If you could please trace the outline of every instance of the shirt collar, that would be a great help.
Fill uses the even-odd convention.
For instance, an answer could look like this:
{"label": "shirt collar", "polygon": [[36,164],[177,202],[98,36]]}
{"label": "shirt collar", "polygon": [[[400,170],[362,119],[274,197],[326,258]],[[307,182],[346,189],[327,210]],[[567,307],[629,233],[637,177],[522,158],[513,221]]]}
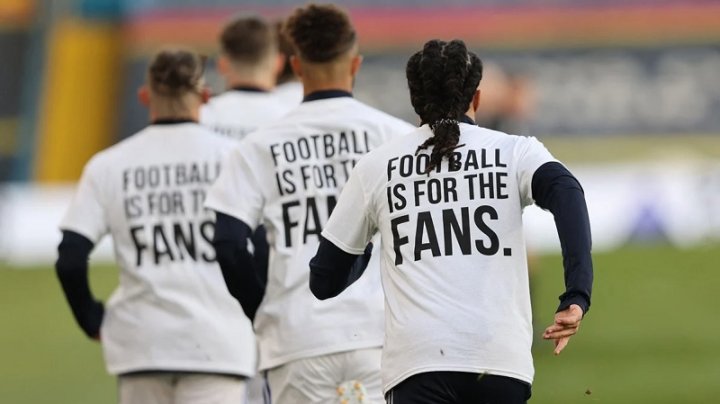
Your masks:
{"label": "shirt collar", "polygon": [[192,123],[196,123],[198,122],[194,120],[189,118],[164,118],[162,119],[158,119],[151,121],[151,125],[171,125],[175,124]]}
{"label": "shirt collar", "polygon": [[322,90],[316,91],[306,95],[303,99],[303,102],[307,102],[325,99],[347,97],[353,97],[352,93],[342,90],[330,89],[332,90]]}
{"label": "shirt collar", "polygon": [[476,122],[472,119],[466,115],[462,115],[459,120],[459,122],[465,123],[467,124],[476,125]]}
{"label": "shirt collar", "polygon": [[231,88],[231,90],[235,91],[250,92],[264,93],[269,92],[259,87],[250,85],[239,85]]}

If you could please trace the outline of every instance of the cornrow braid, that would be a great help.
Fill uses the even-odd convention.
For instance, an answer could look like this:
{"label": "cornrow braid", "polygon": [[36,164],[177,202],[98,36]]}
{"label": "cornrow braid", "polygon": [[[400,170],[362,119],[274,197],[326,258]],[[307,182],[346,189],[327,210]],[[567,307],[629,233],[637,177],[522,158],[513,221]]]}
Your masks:
{"label": "cornrow braid", "polygon": [[464,42],[460,40],[445,41],[431,40],[424,45],[423,50],[416,53],[409,59],[406,69],[406,73],[412,106],[421,119],[422,124],[428,124],[434,135],[417,148],[416,154],[433,146],[429,163],[424,172],[428,174],[440,165],[443,158],[451,156],[454,150],[463,145],[458,145],[460,134],[458,121],[467,111],[482,76],[482,63],[476,54],[468,51]]}

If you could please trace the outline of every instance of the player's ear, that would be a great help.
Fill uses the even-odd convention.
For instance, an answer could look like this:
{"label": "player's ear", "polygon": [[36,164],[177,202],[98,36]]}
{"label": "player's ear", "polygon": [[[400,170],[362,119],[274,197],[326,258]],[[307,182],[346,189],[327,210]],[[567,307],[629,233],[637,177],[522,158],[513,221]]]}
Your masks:
{"label": "player's ear", "polygon": [[220,55],[217,60],[217,69],[220,75],[223,76],[227,76],[230,70],[230,62],[226,56],[222,55]]}
{"label": "player's ear", "polygon": [[475,92],[472,99],[472,107],[474,112],[478,111],[480,103],[481,95],[481,91],[479,87]]}
{"label": "player's ear", "polygon": [[363,59],[362,55],[354,55],[351,61],[351,74],[353,77],[356,76],[359,70],[362,63]]}
{"label": "player's ear", "polygon": [[297,56],[293,55],[290,58],[290,64],[294,73],[298,78],[302,78],[302,65],[300,60]]}
{"label": "player's ear", "polygon": [[278,54],[275,61],[274,69],[274,73],[276,77],[279,76],[280,73],[283,69],[287,58],[284,54],[280,53],[278,53]]}
{"label": "player's ear", "polygon": [[202,103],[204,104],[208,102],[211,96],[210,88],[204,87],[200,90],[200,93],[199,93]]}
{"label": "player's ear", "polygon": [[137,93],[138,99],[141,104],[146,107],[150,107],[150,95],[149,88],[146,86],[148,85],[144,85],[139,88]]}

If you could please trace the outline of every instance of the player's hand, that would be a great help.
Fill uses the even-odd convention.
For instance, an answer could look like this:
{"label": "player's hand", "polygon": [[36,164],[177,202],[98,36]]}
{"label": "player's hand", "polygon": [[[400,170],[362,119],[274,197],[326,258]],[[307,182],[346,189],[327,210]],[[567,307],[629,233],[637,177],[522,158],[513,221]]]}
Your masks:
{"label": "player's hand", "polygon": [[94,301],[87,312],[81,317],[82,321],[80,323],[81,328],[90,339],[97,341],[101,341],[101,327],[104,317],[104,304],[100,301]]}
{"label": "player's hand", "polygon": [[579,329],[580,324],[584,314],[582,309],[579,305],[573,304],[566,309],[555,314],[555,320],[553,324],[547,327],[543,335],[543,338],[548,340],[553,339],[555,344],[554,354],[558,356],[567,345],[571,336],[575,335]]}

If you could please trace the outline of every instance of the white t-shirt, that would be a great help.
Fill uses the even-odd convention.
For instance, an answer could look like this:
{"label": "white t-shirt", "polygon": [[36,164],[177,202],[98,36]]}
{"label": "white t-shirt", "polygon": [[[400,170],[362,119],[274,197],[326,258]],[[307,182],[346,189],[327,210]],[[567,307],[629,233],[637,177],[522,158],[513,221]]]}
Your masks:
{"label": "white t-shirt", "polygon": [[317,300],[309,289],[309,261],[317,251],[320,233],[355,162],[368,151],[377,147],[394,135],[402,135],[414,129],[411,125],[372,108],[350,97],[341,97],[304,102],[278,122],[263,127],[250,135],[230,152],[223,172],[211,189],[206,202],[209,208],[233,216],[254,228],[264,222],[271,247],[266,291],[254,322],[260,348],[260,369],[268,369],[297,359],[350,350],[381,346],[383,339],[383,314],[382,293],[377,269],[357,282],[342,296],[326,301]]}
{"label": "white t-shirt", "polygon": [[273,91],[273,92],[278,98],[280,102],[284,104],[290,109],[297,107],[301,103],[303,99],[303,84],[299,81],[290,81],[285,83],[277,85]]}
{"label": "white t-shirt", "polygon": [[299,104],[300,100],[292,104],[286,98],[282,99],[273,92],[234,90],[229,90],[210,99],[201,109],[200,122],[218,133],[240,140],[263,124],[276,121]]}
{"label": "white t-shirt", "polygon": [[487,373],[511,377],[531,383],[534,372],[531,354],[532,331],[526,255],[521,215],[524,207],[533,202],[531,191],[532,176],[539,166],[554,159],[541,143],[534,138],[519,137],[461,123],[461,135],[452,166],[448,158],[442,162],[440,172],[433,171],[429,176],[422,173],[429,159],[429,151],[415,156],[416,148],[433,134],[427,125],[372,152],[359,162],[343,191],[333,214],[322,234],[347,253],[360,254],[374,233],[379,231],[382,241],[381,264],[386,306],[386,337],[383,355],[383,382],[385,392],[413,374],[434,371],[453,371]]}
{"label": "white t-shirt", "polygon": [[112,235],[116,259],[120,269],[120,283],[107,303],[101,330],[102,344],[109,373],[116,374],[147,370],[162,370],[212,372],[252,376],[255,372],[256,356],[255,341],[251,324],[236,301],[227,291],[211,242],[214,231],[214,213],[204,208],[204,199],[209,187],[219,174],[222,158],[235,141],[217,135],[194,122],[162,125],[152,125],[127,139],[95,155],[86,165],[76,194],[60,226],[64,230],[75,231],[96,244],[106,233]]}

